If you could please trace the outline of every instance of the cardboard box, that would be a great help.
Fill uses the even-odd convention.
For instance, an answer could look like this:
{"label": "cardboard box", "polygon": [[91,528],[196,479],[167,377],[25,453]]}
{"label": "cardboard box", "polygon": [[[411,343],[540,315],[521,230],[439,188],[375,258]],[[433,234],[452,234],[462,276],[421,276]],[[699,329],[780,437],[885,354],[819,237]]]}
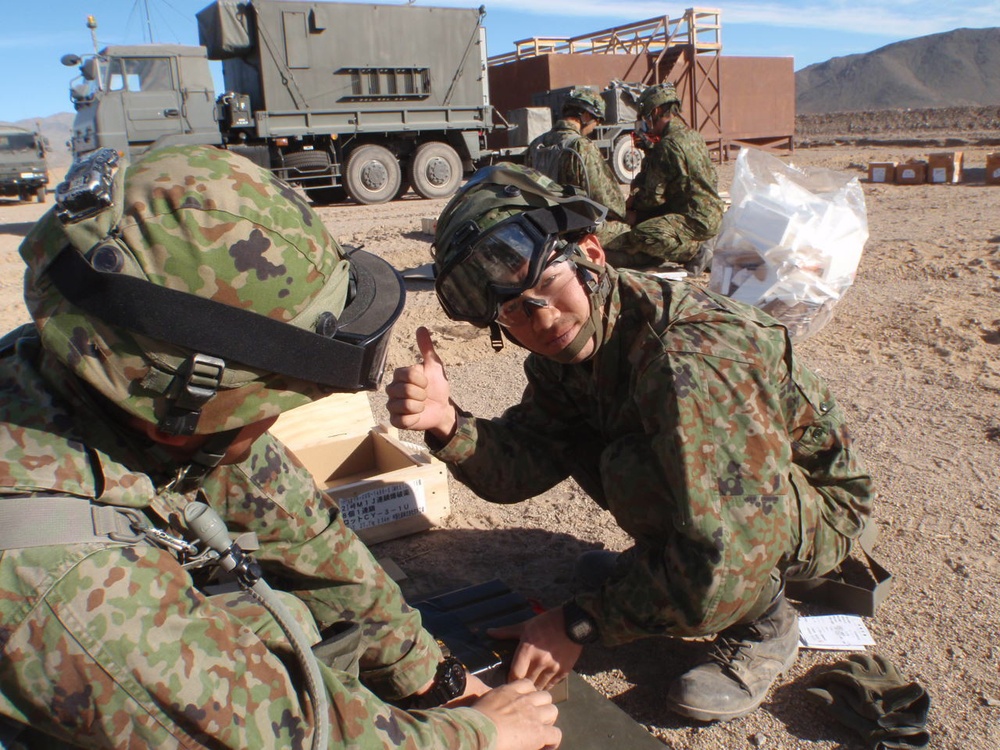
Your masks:
{"label": "cardboard box", "polygon": [[996,152],[987,154],[986,160],[985,183],[993,185],[1000,185],[1000,152]]}
{"label": "cardboard box", "polygon": [[870,162],[868,166],[868,181],[872,183],[895,183],[897,162]]}
{"label": "cardboard box", "polygon": [[270,431],[290,448],[315,478],[339,504],[345,522],[368,545],[428,529],[445,519],[450,511],[447,471],[444,464],[419,447],[401,442],[395,429],[387,425],[375,426],[367,393],[335,394],[282,414]]}
{"label": "cardboard box", "polygon": [[911,161],[897,165],[896,170],[896,184],[922,184],[926,182],[927,166],[927,161]]}
{"label": "cardboard box", "polygon": [[947,183],[955,184],[961,181],[964,155],[962,151],[942,152],[928,154],[927,165],[927,182],[936,183],[942,184]]}

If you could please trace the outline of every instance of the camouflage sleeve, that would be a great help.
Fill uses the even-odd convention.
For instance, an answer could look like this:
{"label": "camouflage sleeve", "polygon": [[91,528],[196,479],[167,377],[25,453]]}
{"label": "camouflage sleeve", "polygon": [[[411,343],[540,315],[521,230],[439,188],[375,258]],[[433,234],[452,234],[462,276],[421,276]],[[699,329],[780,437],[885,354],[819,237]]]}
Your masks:
{"label": "camouflage sleeve", "polygon": [[632,395],[643,420],[644,434],[629,435],[609,445],[601,458],[601,471],[609,508],[622,528],[637,541],[615,576],[599,591],[578,596],[579,604],[596,616],[604,641],[610,645],[656,634],[683,636],[714,634],[738,621],[752,607],[780,559],[796,550],[799,537],[797,497],[789,479],[793,471],[791,446],[782,409],[783,385],[790,381],[783,363],[784,339],[780,330],[751,337],[747,325],[714,322],[674,325],[662,339],[663,351],[640,372]]}
{"label": "camouflage sleeve", "polygon": [[[149,546],[113,547],[91,544],[23,550],[0,558],[0,590],[4,591],[2,654],[0,661],[0,712],[77,747],[116,748],[120,747],[271,749],[307,746],[315,722],[287,641],[274,632],[274,619],[254,600],[202,596],[171,554]],[[330,702],[331,748],[395,748],[449,750],[458,747],[487,748],[495,743],[495,727],[474,709],[440,710],[412,714],[392,707],[375,697],[353,675],[324,667],[323,675]]]}
{"label": "camouflage sleeve", "polygon": [[635,180],[636,187],[631,206],[638,212],[640,221],[659,216],[677,216],[687,235],[697,240],[709,239],[719,232],[725,205],[718,193],[716,172],[706,145],[697,133],[678,129],[674,136],[660,140],[643,161],[642,173]]}
{"label": "camouflage sleeve", "polygon": [[544,388],[545,379],[535,372],[536,366],[547,367],[548,363],[530,355],[524,364],[529,383],[520,403],[506,410],[501,417],[487,420],[474,417],[466,412],[459,412],[458,430],[449,443],[443,446],[430,445],[436,456],[447,463],[454,476],[481,497],[491,502],[514,503],[539,495],[569,476],[576,459],[572,448],[586,421],[578,405],[555,388]]}
{"label": "camouflage sleeve", "polygon": [[589,184],[589,197],[608,208],[608,220],[623,220],[626,212],[624,195],[618,182],[596,144],[588,137],[581,137],[574,144],[574,148],[581,154],[582,160],[567,160],[577,171],[586,170],[586,182],[582,181],[583,175],[577,175],[575,180],[569,184]]}
{"label": "camouflage sleeve", "polygon": [[654,211],[663,206],[665,202],[665,191],[668,183],[677,179],[678,175],[678,166],[675,161],[674,155],[665,148],[662,140],[645,154],[639,174],[634,178],[631,200],[631,208],[639,213]]}
{"label": "camouflage sleeve", "polygon": [[232,531],[254,531],[262,546],[255,556],[280,583],[282,589],[293,593],[308,606],[321,629],[348,619],[362,625],[366,645],[361,662],[361,679],[379,695],[389,700],[411,695],[432,678],[442,653],[431,635],[422,628],[420,614],[406,604],[396,583],[387,575],[364,544],[344,524],[328,496],[317,488],[312,478],[280,442],[268,435],[256,442],[249,459],[227,471],[215,471],[205,486],[207,498],[226,498],[225,506],[218,509]]}

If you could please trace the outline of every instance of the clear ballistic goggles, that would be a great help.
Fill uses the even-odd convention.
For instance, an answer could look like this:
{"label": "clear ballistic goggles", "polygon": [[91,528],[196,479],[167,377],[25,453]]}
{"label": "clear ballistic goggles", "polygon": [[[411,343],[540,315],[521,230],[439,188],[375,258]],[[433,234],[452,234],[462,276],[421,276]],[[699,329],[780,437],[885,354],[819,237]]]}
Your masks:
{"label": "clear ballistic goggles", "polygon": [[[485,327],[498,320],[501,307],[537,285],[544,271],[558,261],[566,259],[574,246],[559,237],[550,209],[539,209],[515,215],[495,225],[481,235],[475,222],[471,222],[456,233],[454,242],[461,244],[464,237],[469,237],[437,275],[435,287],[439,301],[450,318]],[[593,220],[579,215],[579,230],[593,226]],[[518,324],[505,315],[502,325]],[[513,311],[515,306],[505,305],[504,311]],[[523,305],[516,308],[524,311]]]}

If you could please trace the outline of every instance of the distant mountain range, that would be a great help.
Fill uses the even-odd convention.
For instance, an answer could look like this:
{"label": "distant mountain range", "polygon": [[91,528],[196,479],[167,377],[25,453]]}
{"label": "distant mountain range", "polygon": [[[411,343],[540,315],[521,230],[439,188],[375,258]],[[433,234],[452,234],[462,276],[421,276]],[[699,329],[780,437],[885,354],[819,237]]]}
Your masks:
{"label": "distant mountain range", "polygon": [[869,53],[838,57],[795,72],[797,114],[869,111],[911,108],[932,108],[1000,105],[1000,28],[972,29],[965,28],[890,44]]}

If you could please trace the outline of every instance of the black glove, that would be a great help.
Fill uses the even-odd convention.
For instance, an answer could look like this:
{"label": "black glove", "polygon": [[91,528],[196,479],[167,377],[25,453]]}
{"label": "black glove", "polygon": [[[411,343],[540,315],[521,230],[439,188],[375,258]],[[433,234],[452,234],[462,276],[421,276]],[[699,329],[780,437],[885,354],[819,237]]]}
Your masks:
{"label": "black glove", "polygon": [[909,681],[890,663],[881,657],[864,654],[853,654],[847,659],[837,663],[817,680],[816,686],[807,691],[825,705],[835,718],[864,737],[872,750],[919,750],[928,746],[931,739],[925,729],[930,700],[924,688],[915,682]]}

